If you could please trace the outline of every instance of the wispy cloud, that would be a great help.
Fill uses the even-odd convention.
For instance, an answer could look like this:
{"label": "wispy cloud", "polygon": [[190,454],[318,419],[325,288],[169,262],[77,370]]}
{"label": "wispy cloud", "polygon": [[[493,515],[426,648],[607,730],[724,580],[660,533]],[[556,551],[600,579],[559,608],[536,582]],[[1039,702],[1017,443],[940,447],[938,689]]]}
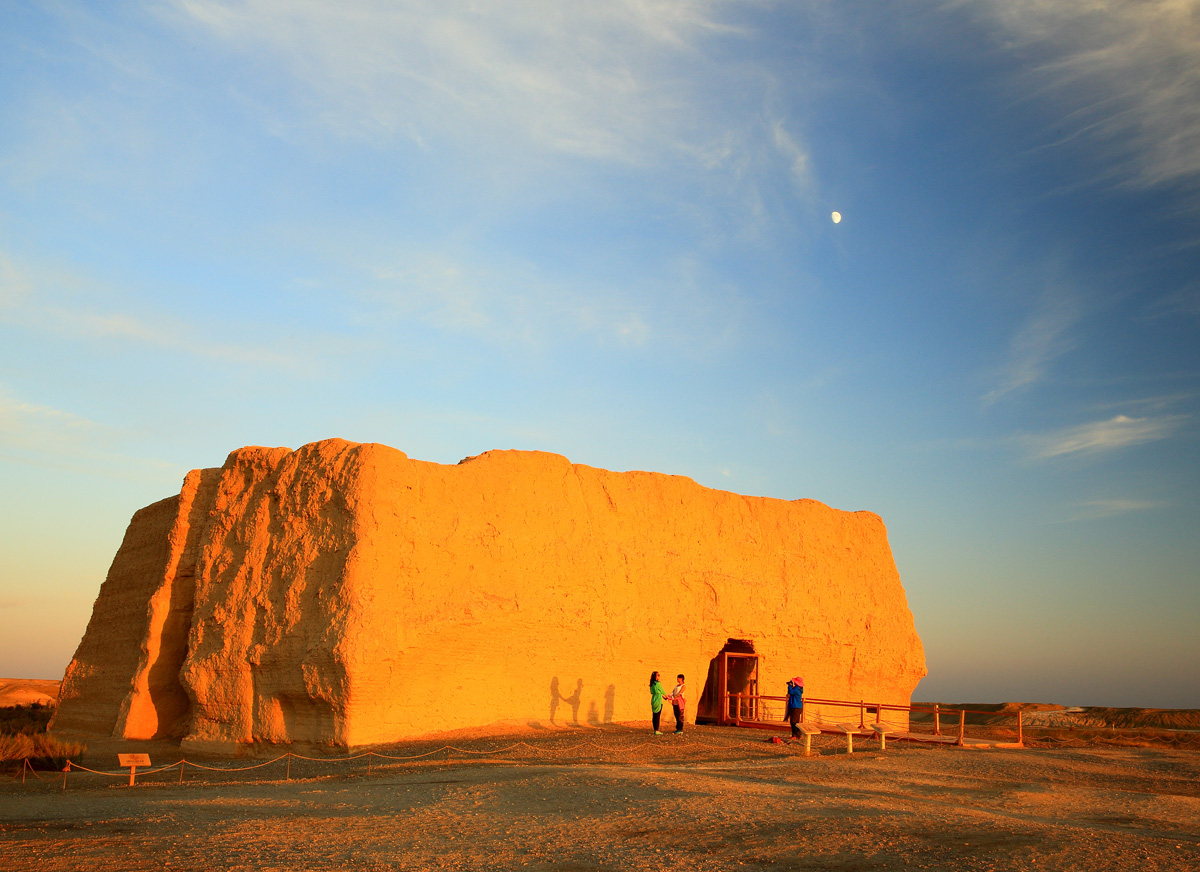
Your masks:
{"label": "wispy cloud", "polygon": [[22,400],[0,384],[0,457],[21,463],[83,472],[124,479],[159,481],[165,475],[181,475],[183,470],[173,464],[151,458],[133,456],[119,450],[118,446],[128,441],[129,434],[66,410]]}
{"label": "wispy cloud", "polygon": [[1180,315],[1200,319],[1200,280],[1191,282],[1158,300],[1149,310],[1149,317],[1154,318],[1175,318]]}
{"label": "wispy cloud", "polygon": [[[715,211],[752,237],[765,233],[762,212],[782,188],[790,199],[813,197],[815,169],[804,130],[775,104],[784,77],[796,89],[796,59],[781,67],[743,51],[758,34],[732,22],[773,0],[595,0],[585,3],[521,0],[497,4],[444,3],[439,0],[349,0],[336,4],[257,0],[213,2],[170,0],[168,20],[188,39],[236,53],[262,74],[235,88],[256,121],[288,138],[326,137],[365,142],[380,150],[453,166],[456,182],[468,177],[477,203],[492,193],[553,196],[558,178],[576,196],[590,171],[640,174],[642,194],[658,193],[675,205],[682,199],[711,222]],[[817,87],[815,71],[801,79],[807,87]]]}
{"label": "wispy cloud", "polygon": [[243,366],[265,367],[295,371],[308,368],[296,355],[260,346],[240,345],[206,340],[195,328],[167,317],[150,320],[123,313],[89,312],[63,308],[47,308],[42,311],[42,324],[52,326],[56,332],[92,339],[125,340],[160,349],[207,358],[218,362]]}
{"label": "wispy cloud", "polygon": [[20,401],[0,388],[0,443],[10,448],[44,450],[48,448],[77,447],[95,437],[103,429],[94,422],[66,411],[46,406]]}
{"label": "wispy cloud", "polygon": [[1087,455],[1113,451],[1166,438],[1176,432],[1188,416],[1182,415],[1134,418],[1123,415],[1118,415],[1108,420],[1092,422],[1046,434],[1022,437],[1034,459],[1043,460],[1072,455]]}
{"label": "wispy cloud", "polygon": [[430,148],[471,128],[486,132],[492,149],[511,137],[542,149],[583,157],[640,162],[659,150],[705,134],[693,113],[702,93],[680,66],[694,67],[705,60],[701,50],[707,37],[734,32],[720,17],[726,7],[745,5],[744,0],[628,0],[565,4],[549,0],[523,0],[501,4],[449,4],[435,0],[349,0],[336,4],[266,0],[219,2],[175,1],[176,19],[246,53],[263,53],[280,62],[322,102],[317,116],[346,135],[376,140],[401,137]]}
{"label": "wispy cloud", "polygon": [[774,144],[789,166],[791,176],[794,184],[806,193],[813,183],[811,161],[809,154],[798,142],[796,138],[786,130],[782,121],[776,121],[772,126]]}
{"label": "wispy cloud", "polygon": [[27,278],[19,269],[7,252],[0,251],[0,312],[14,307],[27,296],[32,288]]}
{"label": "wispy cloud", "polygon": [[1004,27],[1013,47],[1040,59],[1022,86],[1055,101],[1061,111],[1061,122],[1068,135],[1098,141],[1112,149],[1122,178],[1128,183],[1147,186],[1179,181],[1191,186],[1200,185],[1200,7],[1195,0],[987,0],[973,5]]}
{"label": "wispy cloud", "polygon": [[449,334],[473,335],[499,345],[539,350],[586,341],[597,347],[609,346],[634,350],[670,350],[700,357],[719,352],[734,343],[746,314],[738,296],[692,261],[679,262],[658,276],[642,278],[636,286],[616,287],[602,280],[569,280],[512,258],[431,252],[407,251],[382,265],[360,265],[355,269],[367,279],[355,292],[362,305],[358,316],[372,321],[421,323]]}
{"label": "wispy cloud", "polygon": [[115,304],[107,307],[90,307],[82,301],[110,299],[121,295],[103,283],[60,267],[42,268],[19,262],[6,252],[0,249],[0,321],[51,334],[85,340],[106,340],[139,344],[148,348],[201,357],[228,364],[257,366],[296,371],[306,370],[308,364],[296,355],[261,345],[228,343],[207,338],[203,327],[166,314],[151,316],[120,311]]}
{"label": "wispy cloud", "polygon": [[1122,498],[1095,500],[1082,502],[1076,505],[1074,513],[1067,520],[1074,521],[1080,521],[1101,520],[1133,513],[1155,510],[1166,505],[1161,502]]}
{"label": "wispy cloud", "polygon": [[1051,361],[1072,349],[1076,345],[1071,331],[1080,318],[1080,307],[1074,297],[1058,289],[1052,289],[1044,293],[1036,309],[1014,336],[1010,345],[1009,359],[998,386],[985,395],[984,404],[990,405],[1010,394],[1032,386],[1043,378]]}

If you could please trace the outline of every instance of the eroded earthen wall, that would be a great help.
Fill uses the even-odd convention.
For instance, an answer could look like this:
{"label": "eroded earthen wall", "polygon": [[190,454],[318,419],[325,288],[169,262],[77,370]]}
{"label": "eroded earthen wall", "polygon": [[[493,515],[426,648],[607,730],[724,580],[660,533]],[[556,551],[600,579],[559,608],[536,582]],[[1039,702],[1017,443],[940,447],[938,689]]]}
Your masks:
{"label": "eroded earthen wall", "polygon": [[356,546],[355,509],[350,508],[359,474],[358,447],[338,439],[289,452],[285,449],[245,449],[232,453],[223,470],[199,561],[189,655],[182,669],[182,680],[194,700],[189,741],[197,744],[255,740],[346,743],[346,702],[351,692],[342,652],[356,628],[346,618],[358,593],[346,578],[346,561]]}
{"label": "eroded earthen wall", "polygon": [[179,515],[180,496],[173,496],[143,508],[134,514],[106,578],[99,591],[87,629],[65,674],[60,688],[58,705],[52,726],[55,730],[107,736],[113,734],[124,702],[131,688],[149,628],[148,602],[166,573],[171,554],[170,535]]}
{"label": "eroded earthen wall", "polygon": [[[232,453],[222,469],[192,472],[171,512],[157,504],[135,516],[64,686],[75,688],[58,720],[139,737],[185,733],[188,744],[215,745],[254,741],[303,741],[356,745],[505,720],[533,723],[600,723],[648,718],[648,672],[689,675],[689,715],[694,715],[711,659],[730,637],[752,639],[762,659],[762,693],[782,693],[788,676],[804,675],[809,696],[905,704],[924,671],[924,658],[880,518],[868,512],[840,512],[815,502],[754,498],[703,488],[687,478],[642,472],[616,473],[569,463],[564,457],[536,452],[496,451],[449,466],[411,460],[393,448],[328,440],[298,450],[247,448]],[[140,597],[143,613],[118,637],[102,633],[110,615],[134,613]],[[101,682],[98,663],[113,651]],[[156,535],[164,544],[149,557]]]}
{"label": "eroded earthen wall", "polygon": [[362,630],[349,635],[353,663],[351,737],[358,742],[382,741],[388,736],[504,720],[605,722],[648,718],[648,673],[657,668],[667,684],[679,671],[688,676],[693,715],[711,660],[729,637],[752,639],[762,659],[761,692],[782,695],[788,678],[801,673],[812,697],[906,703],[924,671],[924,658],[881,520],[869,512],[840,512],[816,502],[756,498],[707,489],[684,477],[639,472],[616,473],[570,463],[559,455],[499,450],[450,466],[412,461],[383,446],[364,446],[371,453],[360,549],[347,574],[363,597]]}
{"label": "eroded earthen wall", "polygon": [[189,652],[189,636],[194,608],[197,561],[221,475],[221,469],[192,470],[185,478],[174,520],[168,536],[168,554],[165,570],[147,605],[147,624],[138,662],[127,694],[121,706],[114,731],[115,735],[129,739],[182,738],[191,728],[191,700],[181,681],[181,671]]}

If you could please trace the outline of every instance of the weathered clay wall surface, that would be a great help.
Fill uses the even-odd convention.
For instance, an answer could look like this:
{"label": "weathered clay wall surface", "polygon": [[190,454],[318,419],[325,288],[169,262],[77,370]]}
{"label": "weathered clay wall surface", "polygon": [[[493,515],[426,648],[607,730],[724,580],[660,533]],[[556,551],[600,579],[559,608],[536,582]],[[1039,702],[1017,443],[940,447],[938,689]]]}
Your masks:
{"label": "weathered clay wall surface", "polygon": [[[805,675],[808,696],[905,704],[924,671],[924,658],[881,520],[869,512],[840,512],[808,499],[791,502],[708,490],[685,478],[644,472],[618,473],[572,464],[558,455],[498,450],[449,466],[411,460],[393,448],[328,440],[298,450],[241,448],[220,469],[191,473],[171,517],[168,556],[139,576],[126,549],[135,526],[151,530],[135,516],[63,688],[134,636],[141,657],[114,653],[106,668],[111,679],[65,696],[56,727],[84,725],[76,711],[127,711],[124,721],[88,721],[127,736],[181,734],[196,745],[295,740],[357,745],[497,721],[597,723],[648,719],[647,675],[658,668],[667,686],[678,671],[689,678],[689,717],[694,714],[710,661],[729,637],[752,639],[761,657],[763,692],[782,694],[787,677]],[[101,638],[108,612],[140,598],[146,606],[130,632],[110,642]]]}
{"label": "weathered clay wall surface", "polygon": [[177,520],[181,497],[173,496],[137,511],[131,520],[105,581],[101,586],[87,629],[62,681],[54,724],[56,729],[93,734],[113,734],[148,632],[147,603],[166,572],[170,556],[170,533]]}

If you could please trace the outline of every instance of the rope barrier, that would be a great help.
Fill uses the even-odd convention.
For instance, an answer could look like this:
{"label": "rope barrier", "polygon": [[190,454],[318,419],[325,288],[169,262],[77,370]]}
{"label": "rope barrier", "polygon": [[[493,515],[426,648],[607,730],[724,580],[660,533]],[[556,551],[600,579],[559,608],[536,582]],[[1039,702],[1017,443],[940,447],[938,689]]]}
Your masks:
{"label": "rope barrier", "polygon": [[[263,768],[286,758],[299,756],[288,752],[270,760],[257,764],[241,767],[211,767],[196,763],[182,758],[178,763],[164,768],[172,768],[177,765],[186,765],[198,769],[208,771],[231,772],[237,772],[248,771]],[[357,757],[345,758],[346,762],[359,758]],[[321,759],[319,758],[301,758],[304,759]]]}
{"label": "rope barrier", "polygon": [[127,778],[129,773],[114,773],[94,770],[72,762],[68,761],[67,765],[63,772],[68,772],[76,769],[86,773],[109,777],[122,778]]}
{"label": "rope barrier", "polygon": [[290,756],[296,759],[321,762],[325,762],[331,759],[337,759],[340,761],[350,761],[369,756],[374,752],[365,752],[351,756],[339,758],[309,757],[292,752],[288,752],[285,756]]}
{"label": "rope barrier", "polygon": [[[589,739],[564,748],[545,748],[522,741],[499,748],[478,750],[451,745],[412,755],[398,755],[369,751],[342,757],[314,757],[289,751],[271,759],[245,766],[210,766],[182,758],[174,763],[139,771],[138,776],[143,777],[179,769],[179,783],[183,784],[183,775],[186,767],[208,772],[233,774],[258,770],[286,760],[288,768],[286,778],[290,780],[291,759],[321,764],[341,764],[367,759],[369,768],[372,760],[403,762],[428,758],[444,752],[449,752],[476,757],[500,755],[522,749],[545,756],[565,757],[587,748],[610,751],[613,747]],[[68,772],[76,772],[116,779],[126,779],[129,773],[98,770],[68,760],[62,771],[63,785],[65,791]],[[690,740],[686,746],[726,750],[745,747],[759,747],[759,742],[743,742],[722,743]],[[646,741],[617,749],[624,753],[634,752],[647,747],[672,747],[670,742]],[[51,781],[37,773],[28,758],[22,758],[22,784],[26,769],[39,781]]]}
{"label": "rope barrier", "polygon": [[[631,745],[611,746],[589,738],[566,747],[547,747],[520,741],[498,748],[479,750],[452,745],[446,745],[424,752],[407,755],[390,754],[379,751],[366,751],[342,757],[316,757],[289,751],[268,760],[241,766],[207,765],[183,758],[170,764],[139,771],[138,775],[144,777],[179,769],[179,784],[183,783],[184,770],[188,767],[205,772],[235,774],[259,770],[284,761],[287,767],[285,776],[290,782],[292,759],[330,766],[367,759],[368,775],[372,772],[374,761],[407,762],[425,759],[444,753],[457,754],[476,758],[500,755],[518,751],[530,752],[537,756],[563,758],[580,753],[584,749],[613,750],[628,754],[646,748],[706,748],[726,751],[762,747],[759,741],[741,741],[714,742],[694,739],[690,736],[683,746],[670,741],[652,740]],[[1066,747],[1109,746],[1126,746],[1134,744],[1200,745],[1200,733],[1186,736],[1154,734],[1144,735],[1137,734],[1106,736],[1090,734],[1085,736],[1037,735],[1044,728],[1027,726],[1026,741]],[[129,773],[97,770],[68,759],[62,771],[62,788],[66,790],[67,774],[73,771],[117,779],[127,778]],[[21,760],[21,780],[24,785],[27,771],[39,782],[50,782],[59,776],[43,777],[32,765],[29,757]],[[881,720],[876,723],[885,730],[901,732],[904,725]],[[780,721],[779,730],[785,730],[788,724]]]}
{"label": "rope barrier", "polygon": [[[425,752],[407,755],[388,754],[380,751],[367,751],[341,757],[317,757],[289,751],[268,760],[243,766],[206,765],[184,758],[170,764],[137,772],[144,777],[178,769],[180,785],[187,766],[205,772],[233,774],[259,770],[286,760],[287,767],[286,778],[290,780],[292,759],[324,765],[337,765],[367,759],[369,773],[375,761],[407,762],[429,758],[442,753],[450,753],[473,757],[495,756],[522,750],[543,756],[564,757],[577,754],[584,749],[613,750],[612,746],[606,745],[591,738],[566,747],[544,747],[521,741],[497,748],[477,750],[448,744]],[[1108,738],[1100,736],[1087,737],[1029,736],[1031,740],[1073,746],[1126,744],[1131,741],[1190,745],[1200,743],[1200,734],[1194,739],[1184,739],[1171,736],[1152,735]],[[690,737],[685,747],[725,750],[760,746],[758,741],[716,742],[695,740]],[[63,786],[65,790],[67,773],[73,771],[123,780],[128,773],[96,770],[68,760],[63,772]],[[649,747],[662,748],[671,747],[671,743],[654,740],[616,748],[625,754]],[[22,783],[27,768],[40,781],[51,780],[38,774],[26,757],[22,762]],[[903,724],[879,720],[877,724],[886,730],[901,731]],[[779,722],[779,730],[786,729],[786,722]]]}
{"label": "rope barrier", "polygon": [[25,780],[25,772],[26,770],[35,777],[38,781],[46,781],[50,780],[39,775],[37,771],[30,762],[29,758],[23,758],[22,763],[23,763],[22,772],[22,784]]}

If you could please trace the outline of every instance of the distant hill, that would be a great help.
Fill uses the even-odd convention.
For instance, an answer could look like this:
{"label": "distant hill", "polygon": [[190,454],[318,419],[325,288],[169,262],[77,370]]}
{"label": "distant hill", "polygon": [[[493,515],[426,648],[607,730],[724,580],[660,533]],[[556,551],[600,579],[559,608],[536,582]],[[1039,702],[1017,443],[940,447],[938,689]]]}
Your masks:
{"label": "distant hill", "polygon": [[0,678],[0,707],[5,707],[38,703],[45,705],[52,705],[56,703],[60,682],[55,680],[18,679]]}
{"label": "distant hill", "polygon": [[[941,703],[944,709],[964,709],[974,712],[996,712],[991,722],[1000,723],[1011,720],[1020,710],[1024,726],[1064,729],[1173,730],[1200,731],[1200,710],[1191,709],[1175,710],[1145,708],[1069,707],[1054,704],[1006,702],[1002,703]],[[913,721],[930,721],[932,715],[914,715]],[[988,722],[988,718],[968,717],[968,723]],[[914,706],[932,706],[934,703],[914,702]]]}

